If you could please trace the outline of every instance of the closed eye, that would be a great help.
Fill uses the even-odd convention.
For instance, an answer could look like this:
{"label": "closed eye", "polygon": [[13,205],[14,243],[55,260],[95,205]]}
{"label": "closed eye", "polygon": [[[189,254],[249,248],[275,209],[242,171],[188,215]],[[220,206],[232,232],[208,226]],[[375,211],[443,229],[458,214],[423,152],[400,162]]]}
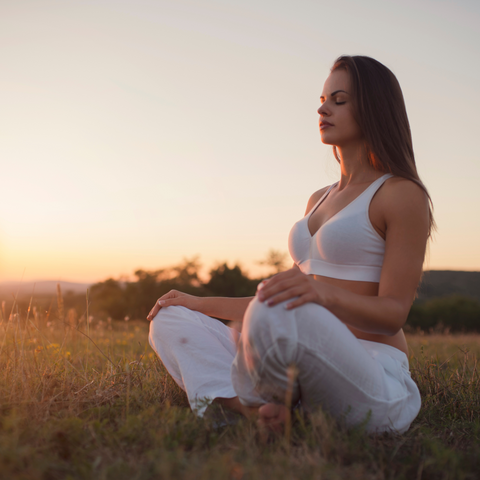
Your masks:
{"label": "closed eye", "polygon": [[346,103],[345,101],[343,102],[337,102],[334,104],[338,105],[342,105]]}

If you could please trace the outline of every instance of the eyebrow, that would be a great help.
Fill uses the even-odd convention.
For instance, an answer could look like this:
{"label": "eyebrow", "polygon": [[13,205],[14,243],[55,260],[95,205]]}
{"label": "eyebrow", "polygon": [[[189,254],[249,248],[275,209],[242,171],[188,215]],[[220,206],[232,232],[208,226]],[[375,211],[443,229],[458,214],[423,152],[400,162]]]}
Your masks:
{"label": "eyebrow", "polygon": [[[330,94],[330,96],[334,96],[339,93],[342,92],[347,94],[349,93],[343,90],[337,90],[335,91]],[[323,95],[320,98],[320,99],[325,98]]]}

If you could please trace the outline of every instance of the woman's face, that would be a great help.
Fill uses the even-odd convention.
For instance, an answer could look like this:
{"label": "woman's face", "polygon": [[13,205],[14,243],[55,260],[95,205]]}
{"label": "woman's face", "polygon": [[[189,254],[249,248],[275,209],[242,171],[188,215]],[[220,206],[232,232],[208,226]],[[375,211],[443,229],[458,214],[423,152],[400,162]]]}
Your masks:
{"label": "woman's face", "polygon": [[325,82],[322,94],[320,100],[322,104],[318,110],[320,116],[319,121],[321,140],[324,144],[333,145],[339,147],[343,147],[356,144],[363,141],[363,136],[359,125],[354,117],[352,101],[350,76],[346,70],[339,69],[330,73]]}

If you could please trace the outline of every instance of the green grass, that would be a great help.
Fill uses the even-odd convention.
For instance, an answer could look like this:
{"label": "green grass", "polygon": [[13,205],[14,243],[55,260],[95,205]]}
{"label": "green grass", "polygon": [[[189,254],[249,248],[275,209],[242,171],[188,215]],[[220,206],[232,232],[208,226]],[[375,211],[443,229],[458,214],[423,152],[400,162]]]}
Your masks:
{"label": "green grass", "polygon": [[480,353],[480,336],[413,335],[409,337],[412,374],[422,391],[423,405],[421,413],[405,435],[365,435],[361,428],[349,432],[320,411],[306,419],[297,415],[290,435],[267,439],[252,421],[242,420],[235,425],[219,428],[210,420],[196,418],[189,410],[185,395],[169,377],[148,345],[146,322],[91,322],[88,326],[72,318],[68,322],[48,321],[35,315],[27,319],[14,316],[0,323],[0,478],[16,480],[92,479],[265,479],[472,479],[480,477],[480,379],[477,363]]}

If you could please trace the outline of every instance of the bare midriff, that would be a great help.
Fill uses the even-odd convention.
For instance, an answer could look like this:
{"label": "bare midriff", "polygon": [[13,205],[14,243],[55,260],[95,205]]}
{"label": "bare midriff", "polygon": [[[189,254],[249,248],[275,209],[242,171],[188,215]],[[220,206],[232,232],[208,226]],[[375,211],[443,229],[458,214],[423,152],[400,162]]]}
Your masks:
{"label": "bare midriff", "polygon": [[[360,295],[371,296],[378,296],[379,283],[375,282],[366,282],[343,280],[315,275],[312,275],[316,280],[325,283],[327,283]],[[394,347],[402,351],[408,356],[408,348],[403,329],[392,336],[368,333],[347,325],[350,331],[358,338],[364,340],[386,344]]]}

